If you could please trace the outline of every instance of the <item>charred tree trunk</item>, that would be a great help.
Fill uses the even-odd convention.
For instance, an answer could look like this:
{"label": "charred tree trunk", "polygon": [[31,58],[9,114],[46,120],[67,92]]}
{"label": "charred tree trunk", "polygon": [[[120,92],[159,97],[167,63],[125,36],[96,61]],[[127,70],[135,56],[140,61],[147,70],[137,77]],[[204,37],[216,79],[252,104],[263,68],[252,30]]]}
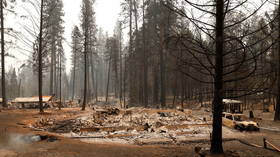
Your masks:
{"label": "charred tree trunk", "polygon": [[128,78],[129,76],[129,85],[128,89],[129,101],[130,103],[134,103],[135,102],[134,98],[135,100],[135,92],[134,77],[133,78],[134,74],[133,70],[134,65],[133,60],[133,55],[134,57],[132,50],[133,38],[132,34],[133,36],[132,23],[132,14],[133,16],[132,12],[133,6],[132,0],[129,0],[129,58],[128,56],[129,60],[128,59],[129,63],[129,66],[130,64],[128,72],[129,73]]}
{"label": "charred tree trunk", "polygon": [[278,62],[277,73],[277,95],[276,106],[274,118],[275,121],[279,121],[280,119],[280,2],[279,0],[278,13],[278,40],[277,38],[278,42],[277,40],[278,44],[278,59],[277,64]]}
{"label": "charred tree trunk", "polygon": [[90,102],[91,97],[92,95],[91,96],[92,90],[92,88],[90,88],[90,84],[91,86],[90,81],[90,70],[89,72],[90,68],[89,69],[90,65],[90,54],[88,54],[87,59],[88,59],[87,64],[88,62],[87,74],[87,78],[88,76],[87,81],[87,102]]}
{"label": "charred tree trunk", "polygon": [[59,58],[59,96],[60,100],[59,105],[59,110],[61,110],[62,104],[62,62],[61,64],[62,60],[62,58],[61,60],[62,56],[60,51]]}
{"label": "charred tree trunk", "polygon": [[147,72],[148,74],[147,58],[147,54],[145,44],[146,46],[146,41],[145,30],[146,32],[145,25],[145,0],[143,0],[143,22],[142,22],[143,24],[142,29],[143,35],[142,39],[143,37],[143,61],[144,67],[143,71],[144,75],[144,81],[143,79],[144,85],[143,90],[144,102],[144,106],[147,107],[148,105],[148,98],[149,100],[148,95],[148,76]]}
{"label": "charred tree trunk", "polygon": [[95,86],[95,81],[96,77],[95,79],[94,65],[93,57],[93,53],[90,54],[91,58],[90,56],[91,69],[92,81],[92,94],[91,92],[92,96],[92,100],[94,98],[94,94],[95,90],[93,89],[97,88]]}
{"label": "charred tree trunk", "polygon": [[53,62],[54,60],[53,67],[54,68],[53,71],[54,71],[53,78],[53,93],[57,98],[57,55],[58,54],[54,53],[54,57]]}
{"label": "charred tree trunk", "polygon": [[176,107],[177,103],[178,88],[178,71],[176,71],[175,74],[175,85],[173,89],[173,106]]}
{"label": "charred tree trunk", "polygon": [[95,76],[96,80],[95,78],[95,97],[97,103],[98,101],[98,76],[97,78],[98,74],[96,70]]}
{"label": "charred tree trunk", "polygon": [[114,83],[114,89],[115,91],[114,92],[115,98],[118,98],[119,92],[118,94],[119,90],[118,87],[119,89],[119,79],[118,75],[119,76],[118,72],[118,68],[117,57],[118,59],[119,55],[114,55],[114,64],[113,62],[114,68],[113,67],[114,71],[115,78]]}
{"label": "charred tree trunk", "polygon": [[185,89],[186,91],[185,87],[186,89],[185,83],[186,85],[185,81],[186,83],[184,75],[182,73],[180,79],[181,77],[181,95],[180,93],[181,97],[181,106],[184,106],[185,96]]}
{"label": "charred tree trunk", "polygon": [[75,85],[76,71],[76,51],[74,55],[74,59],[73,72],[73,86],[72,91],[73,89],[72,94],[72,101],[74,101],[75,93]]}
{"label": "charred tree trunk", "polygon": [[154,65],[154,76],[153,91],[153,102],[154,104],[158,104],[159,100],[158,97],[159,99],[159,89],[158,91],[159,87],[158,82],[159,81],[158,74],[158,65]]}
{"label": "charred tree trunk", "polygon": [[49,87],[50,89],[49,94],[52,95],[54,94],[54,89],[53,91],[54,85],[54,70],[55,70],[54,66],[56,66],[54,59],[55,59],[56,51],[55,42],[53,38],[52,40],[52,47],[51,51],[52,49],[51,56],[50,75],[50,87]]}
{"label": "charred tree trunk", "polygon": [[120,22],[120,35],[119,39],[120,37],[119,42],[119,56],[120,62],[119,60],[120,64],[120,75],[119,73],[120,77],[120,81],[118,82],[120,82],[119,87],[119,98],[120,104],[122,103],[123,91],[123,80],[122,82],[123,78],[123,69],[122,65],[123,67],[122,62],[122,25]]}
{"label": "charred tree trunk", "polygon": [[43,113],[44,112],[43,108],[42,95],[42,88],[43,84],[42,73],[43,75],[42,68],[42,53],[43,49],[42,44],[43,37],[42,39],[43,31],[43,10],[44,2],[45,1],[41,0],[40,17],[40,26],[39,39],[39,43],[38,60],[38,86],[39,90],[38,88],[39,100],[39,107],[40,113]]}
{"label": "charred tree trunk", "polygon": [[160,52],[160,81],[161,85],[160,89],[161,89],[160,95],[161,107],[165,107],[166,105],[166,91],[165,86],[166,88],[165,81],[165,70],[164,55],[164,51],[163,48]]}
{"label": "charred tree trunk", "polygon": [[108,76],[106,90],[106,103],[108,103],[109,87],[110,82],[110,78],[111,64],[111,57],[110,55],[109,63],[108,72]]}
{"label": "charred tree trunk", "polygon": [[88,63],[87,58],[87,52],[85,52],[84,57],[84,63],[85,61],[84,66],[84,88],[83,101],[82,110],[85,110],[87,102],[87,61]]}
{"label": "charred tree trunk", "polygon": [[136,103],[141,103],[143,99],[141,98],[143,98],[142,94],[143,90],[141,90],[143,86],[142,81],[142,77],[141,72],[135,72],[139,69],[142,69],[136,66],[138,66],[137,53],[138,50],[139,52],[139,41],[138,18],[138,8],[136,0],[133,0],[133,10],[134,14],[135,32],[136,36],[135,37],[135,51],[133,55],[134,63],[133,61],[134,67],[134,73],[133,77],[135,81],[134,83],[135,85],[133,93],[133,99],[135,99],[131,102]]}
{"label": "charred tree trunk", "polygon": [[3,10],[4,8],[3,4],[3,0],[0,1],[1,5],[1,9],[0,7],[1,11],[1,66],[2,70],[1,71],[2,77],[1,81],[2,89],[2,103],[3,107],[7,107],[6,92],[5,74],[5,49],[4,32],[4,15]]}
{"label": "charred tree trunk", "polygon": [[224,40],[224,0],[217,0],[216,3],[216,26],[215,30],[216,34],[216,45],[215,66],[215,70],[214,87],[214,91],[213,110],[213,126],[211,144],[211,153],[215,154],[219,154],[223,153],[222,140],[222,116],[223,102],[222,104],[223,98],[223,62]]}
{"label": "charred tree trunk", "polygon": [[126,85],[127,71],[127,58],[125,54],[124,61],[124,71],[123,86],[123,104],[124,102],[123,107],[126,108]]}
{"label": "charred tree trunk", "polygon": [[51,54],[51,58],[50,73],[50,82],[49,87],[50,85],[49,90],[50,90],[49,93],[51,95],[53,95],[53,73],[54,75],[53,69],[54,71],[53,64],[54,64],[53,57],[53,51]]}
{"label": "charred tree trunk", "polygon": [[[87,75],[88,69],[87,67],[88,63],[88,56],[87,58],[88,53],[87,55],[88,51],[87,53],[88,47],[87,49],[88,45],[87,46],[88,42],[87,44],[88,36],[87,34],[88,30],[87,32],[88,27],[87,29],[88,26],[84,26],[86,27],[85,30],[85,36],[84,51],[84,90],[82,110],[84,111],[86,107],[87,101],[87,83],[88,75],[87,77],[88,73]],[[87,22],[88,21],[84,22],[87,23]]]}
{"label": "charred tree trunk", "polygon": [[159,51],[160,57],[160,99],[161,107],[165,107],[166,105],[166,90],[165,67],[165,44],[164,42],[165,38],[164,40],[165,32],[165,24],[162,23],[160,26],[160,43],[161,41],[160,46],[161,46],[160,49],[160,53]]}

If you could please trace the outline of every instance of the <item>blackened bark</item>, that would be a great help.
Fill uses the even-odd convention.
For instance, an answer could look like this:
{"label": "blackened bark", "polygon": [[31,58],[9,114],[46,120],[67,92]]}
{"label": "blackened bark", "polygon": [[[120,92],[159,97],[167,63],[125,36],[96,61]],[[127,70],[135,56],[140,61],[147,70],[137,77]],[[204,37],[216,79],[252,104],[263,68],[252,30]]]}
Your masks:
{"label": "blackened bark", "polygon": [[56,52],[55,41],[53,40],[55,40],[53,37],[52,42],[52,47],[51,58],[51,62],[50,77],[50,90],[49,94],[52,95],[54,94],[54,89],[53,91],[54,85],[54,72],[55,68],[54,68],[56,65],[55,58]]}
{"label": "blackened bark", "polygon": [[[139,41],[138,18],[138,8],[136,0],[133,0],[133,10],[134,14],[135,32],[136,36],[135,37],[135,51],[133,55],[133,59],[136,60],[132,63],[134,64],[133,70],[134,70],[133,76],[135,87],[133,87],[133,97],[131,102],[133,103],[137,103],[144,102],[140,100],[143,98],[143,92],[142,88],[143,86],[142,81],[137,80],[139,79],[142,80],[141,77],[141,73],[136,72],[137,66],[137,56],[136,54],[138,50],[139,52]],[[136,89],[138,88],[138,90]],[[138,84],[138,87],[137,86]]]}
{"label": "blackened bark", "polygon": [[42,42],[43,38],[42,39],[43,27],[42,29],[43,25],[43,5],[44,1],[42,0],[41,1],[41,8],[40,8],[41,10],[40,15],[41,13],[40,18],[40,26],[39,39],[39,43],[38,60],[38,65],[39,63],[38,72],[38,84],[39,92],[38,90],[39,96],[39,107],[40,113],[41,113],[45,112],[43,110],[42,93],[43,80],[42,79],[42,50],[43,50],[42,46]]}
{"label": "blackened bark", "polygon": [[[72,101],[74,101],[75,93],[75,85],[76,71],[76,52],[74,54],[74,58],[73,73],[73,86],[72,97]],[[74,50],[76,51],[76,43],[75,42],[75,46]]]}
{"label": "blackened bark", "polygon": [[54,57],[54,64],[53,62],[54,66],[53,64],[54,68],[53,85],[53,94],[57,97],[58,96],[57,92],[57,88],[58,84],[56,83],[58,83],[57,78],[58,73],[57,68],[57,63],[58,63],[57,59],[57,55],[55,52]]}
{"label": "blackened bark", "polygon": [[62,60],[61,59],[62,55],[60,53],[59,58],[59,95],[60,99],[59,106],[59,110],[61,110],[62,104],[62,62],[61,64]]}
{"label": "blackened bark", "polygon": [[96,77],[95,79],[94,65],[93,57],[93,53],[91,53],[90,56],[91,71],[92,81],[92,91],[91,95],[92,93],[91,97],[94,98],[94,94],[95,90],[93,89],[97,88],[95,86],[95,81]]}
{"label": "blackened bark", "polygon": [[120,28],[119,32],[120,30],[119,41],[119,56],[120,62],[119,60],[120,66],[120,77],[119,92],[119,98],[120,104],[122,103],[123,93],[123,80],[122,82],[123,78],[123,69],[122,65],[123,67],[122,62],[122,24],[120,22]]}
{"label": "blackened bark", "polygon": [[84,95],[83,101],[82,110],[85,110],[87,102],[87,61],[88,63],[87,58],[87,52],[85,52],[84,57],[84,63],[85,61],[84,66],[84,93],[83,97]]}
{"label": "blackened bark", "polygon": [[126,108],[126,85],[127,71],[127,56],[125,53],[124,60],[124,74],[123,78],[124,76],[123,81],[123,99],[124,103],[123,101],[123,107]]}
{"label": "blackened bark", "polygon": [[185,81],[185,77],[183,75],[182,73],[180,79],[181,77],[181,106],[184,106],[184,102],[186,97],[185,96],[185,89],[186,91],[185,87],[186,89],[185,83],[186,85]]}
{"label": "blackened bark", "polygon": [[[118,90],[119,86],[119,79],[118,75],[119,77],[118,70],[118,65],[117,60],[119,59],[116,59],[120,56],[119,55],[115,55],[114,53],[114,59],[113,58],[114,64],[113,62],[114,69],[113,67],[115,75],[114,87],[115,93],[114,91],[115,98],[117,98],[119,94],[118,91],[119,93],[119,88]],[[117,52],[113,52],[115,53]]]}
{"label": "blackened bark", "polygon": [[249,112],[249,118],[254,118],[254,114],[252,110],[250,111]]}
{"label": "blackened bark", "polygon": [[4,17],[3,10],[4,8],[3,4],[3,0],[0,1],[1,5],[1,66],[2,70],[1,71],[2,77],[1,81],[2,85],[2,103],[3,107],[7,107],[6,98],[6,94],[5,73],[5,49],[4,32]]}
{"label": "blackened bark", "polygon": [[88,50],[87,48],[88,44],[87,46],[88,37],[87,33],[88,28],[87,27],[89,26],[86,26],[87,22],[86,20],[85,23],[85,35],[84,50],[84,93],[83,98],[84,96],[83,101],[82,110],[84,111],[86,107],[87,101],[87,84],[88,72],[87,74],[88,70],[87,66],[88,64],[88,59],[87,54],[88,56],[87,52],[88,54],[87,50]]}
{"label": "blackened bark", "polygon": [[98,80],[97,75],[98,77],[98,71],[96,71],[95,76],[96,80],[95,78],[95,97],[97,103],[98,101]]}
{"label": "blackened bark", "polygon": [[278,80],[277,85],[277,95],[276,106],[274,118],[275,121],[279,121],[280,119],[280,2],[279,0],[278,13],[278,59],[277,63],[278,61],[277,77]]}
{"label": "blackened bark", "polygon": [[160,25],[160,39],[161,44],[159,55],[160,53],[160,89],[161,89],[160,93],[160,97],[161,107],[165,107],[166,105],[166,89],[165,72],[165,45],[164,40],[166,39],[164,39],[166,29],[165,31],[165,25],[166,24],[162,23]]}
{"label": "blackened bark", "polygon": [[[178,85],[178,73],[176,70],[175,75],[175,85],[173,89],[173,104],[174,108],[177,103],[177,101],[178,89],[177,91],[178,87],[177,89]],[[182,104],[182,108],[183,110],[183,106]]]}
{"label": "blackened bark", "polygon": [[153,102],[154,104],[158,104],[159,100],[159,89],[158,91],[159,87],[158,82],[159,82],[158,73],[158,65],[154,65],[154,73],[153,71],[154,75],[154,78],[153,83],[154,81],[153,86]]}
{"label": "blackened bark", "polygon": [[143,22],[142,26],[143,38],[142,36],[143,40],[143,56],[144,72],[143,70],[144,76],[144,81],[143,79],[144,85],[143,90],[144,102],[144,106],[147,107],[148,105],[148,76],[147,72],[148,73],[147,57],[146,46],[145,48],[146,43],[145,40],[146,42],[145,30],[146,32],[145,25],[145,0],[143,0]]}
{"label": "blackened bark", "polygon": [[133,89],[132,91],[133,87],[133,79],[132,74],[133,74],[132,70],[133,72],[132,64],[133,66],[132,59],[133,54],[132,49],[133,40],[132,33],[133,33],[132,30],[132,0],[129,0],[129,66],[130,64],[129,68],[129,72],[128,70],[129,76],[128,74],[129,80],[129,88],[128,86],[129,90],[129,101],[131,101],[133,96],[132,97]]}
{"label": "blackened bark", "polygon": [[165,67],[164,54],[164,50],[162,47],[162,50],[160,52],[160,79],[161,85],[160,90],[161,88],[160,97],[161,107],[165,107],[166,105],[166,92],[165,87],[166,89],[165,80]]}
{"label": "blackened bark", "polygon": [[[109,87],[110,82],[110,78],[111,64],[111,57],[110,55],[109,63],[108,72],[108,76],[106,90],[106,104],[108,101]],[[112,50],[111,49],[111,51],[112,51]],[[112,52],[111,53],[112,55]]]}
{"label": "blackened bark", "polygon": [[224,0],[217,0],[216,3],[216,45],[215,66],[215,71],[214,86],[214,90],[213,111],[213,126],[211,144],[211,153],[216,154],[218,154],[223,153],[222,140],[222,114],[223,102],[222,104],[223,96],[223,62],[224,40]]}

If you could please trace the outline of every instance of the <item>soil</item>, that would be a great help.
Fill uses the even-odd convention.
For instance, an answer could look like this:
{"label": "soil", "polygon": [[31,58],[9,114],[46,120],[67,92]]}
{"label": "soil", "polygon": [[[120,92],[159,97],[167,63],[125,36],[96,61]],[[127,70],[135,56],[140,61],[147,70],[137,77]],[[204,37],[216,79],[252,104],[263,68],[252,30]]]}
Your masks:
{"label": "soil", "polygon": [[[42,131],[35,131],[29,128],[25,128],[25,124],[34,122],[43,116],[58,115],[64,116],[69,115],[75,116],[78,113],[83,113],[83,112],[78,109],[64,109],[63,111],[53,110],[49,110],[45,115],[40,115],[37,110],[3,110],[0,114],[0,157],[79,157],[146,157],[195,157],[196,155],[194,151],[196,147],[209,148],[210,146],[208,142],[195,142],[178,145],[142,145],[144,146],[112,143],[88,143],[75,139],[68,138]],[[224,149],[232,156],[237,155],[243,157],[275,157],[280,156],[279,152],[274,151],[261,148],[257,148],[242,144],[237,141],[224,142]],[[276,131],[262,130],[258,133],[249,133],[231,132],[232,135],[228,137],[237,137],[250,143],[261,145],[263,145],[263,138],[265,138],[278,147],[280,146],[280,133]],[[58,136],[59,140],[52,142],[43,141],[32,143],[23,143],[18,141],[18,137],[30,135],[37,135],[35,134],[46,135],[51,135]],[[280,128],[279,123],[275,123],[269,120],[271,119],[266,119],[263,123],[272,125]],[[84,112],[90,112],[90,110]],[[238,134],[238,137],[234,134]]]}

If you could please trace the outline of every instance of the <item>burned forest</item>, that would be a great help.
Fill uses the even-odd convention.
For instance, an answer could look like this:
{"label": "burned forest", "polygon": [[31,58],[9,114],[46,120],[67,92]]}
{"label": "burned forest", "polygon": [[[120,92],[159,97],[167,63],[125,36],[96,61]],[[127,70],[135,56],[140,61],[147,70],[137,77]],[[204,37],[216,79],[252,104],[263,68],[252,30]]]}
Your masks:
{"label": "burned forest", "polygon": [[280,0],[274,0],[0,0],[0,42],[1,46],[0,101],[0,157],[29,157],[33,156],[76,157],[94,156],[99,157],[246,157],[280,157]]}

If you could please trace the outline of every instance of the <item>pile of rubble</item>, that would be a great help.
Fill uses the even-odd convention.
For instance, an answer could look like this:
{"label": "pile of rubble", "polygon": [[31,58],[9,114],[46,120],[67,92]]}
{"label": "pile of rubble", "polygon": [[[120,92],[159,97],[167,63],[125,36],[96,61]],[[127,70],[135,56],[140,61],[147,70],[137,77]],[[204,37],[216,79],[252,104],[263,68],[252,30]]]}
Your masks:
{"label": "pile of rubble", "polygon": [[116,141],[120,140],[126,143],[146,144],[163,143],[171,143],[178,142],[178,140],[188,137],[209,137],[211,129],[210,125],[211,121],[210,117],[194,116],[190,110],[181,111],[175,110],[158,110],[139,108],[133,108],[125,110],[121,110],[117,108],[94,108],[93,112],[86,115],[82,115],[79,117],[73,118],[69,117],[68,119],[58,120],[54,118],[43,118],[36,122],[32,127],[56,133],[62,133],[67,136],[75,138],[81,138],[89,140],[103,140]]}

